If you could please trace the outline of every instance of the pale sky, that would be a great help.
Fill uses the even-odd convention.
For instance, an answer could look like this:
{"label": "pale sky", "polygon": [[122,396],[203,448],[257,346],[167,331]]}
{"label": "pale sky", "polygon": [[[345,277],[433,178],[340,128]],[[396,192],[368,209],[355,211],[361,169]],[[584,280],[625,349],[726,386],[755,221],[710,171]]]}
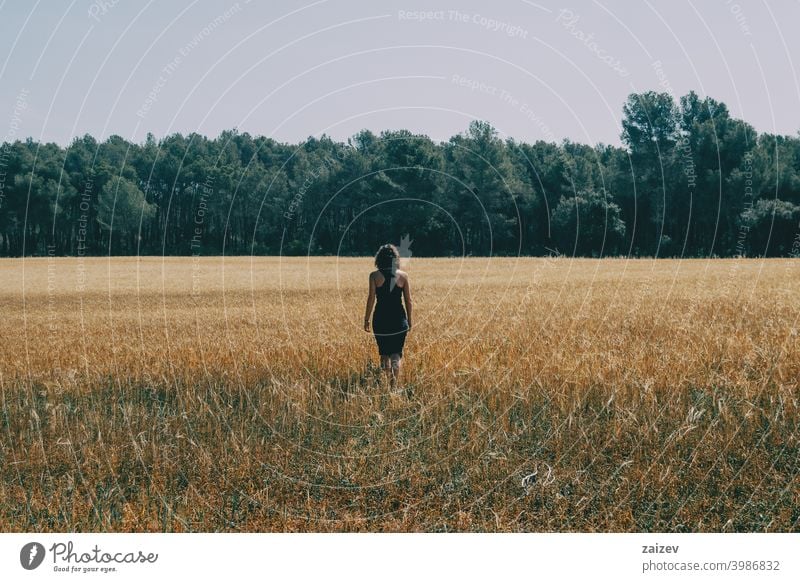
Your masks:
{"label": "pale sky", "polygon": [[230,127],[294,144],[322,132],[342,141],[360,130],[408,129],[442,141],[465,129],[473,118],[489,120],[501,134],[526,141],[571,139],[582,143],[618,143],[623,102],[630,92],[668,88],[677,97],[692,90],[727,103],[733,115],[751,122],[757,131],[796,135],[800,125],[800,82],[792,55],[800,55],[800,1],[769,2],[762,0],[539,1],[515,0],[444,2],[427,1],[246,1],[171,0],[167,2],[120,0],[0,0],[0,140],[29,137],[64,144],[87,132],[102,140],[113,133],[141,143],[149,131],[158,137],[176,132],[215,135]]}

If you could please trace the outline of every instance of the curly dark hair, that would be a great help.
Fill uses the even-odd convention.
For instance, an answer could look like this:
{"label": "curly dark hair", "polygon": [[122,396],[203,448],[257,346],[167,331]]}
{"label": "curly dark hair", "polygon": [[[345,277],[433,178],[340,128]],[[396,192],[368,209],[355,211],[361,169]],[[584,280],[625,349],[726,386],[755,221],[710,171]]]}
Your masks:
{"label": "curly dark hair", "polygon": [[400,256],[398,250],[394,244],[383,244],[378,250],[375,256],[375,266],[380,270],[393,270],[395,269]]}

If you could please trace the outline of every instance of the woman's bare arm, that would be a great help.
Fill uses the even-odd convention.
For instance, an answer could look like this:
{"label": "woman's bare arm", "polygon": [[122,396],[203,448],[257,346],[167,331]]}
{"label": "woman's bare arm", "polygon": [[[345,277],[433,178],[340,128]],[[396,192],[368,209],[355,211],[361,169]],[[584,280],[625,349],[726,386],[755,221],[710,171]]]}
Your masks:
{"label": "woman's bare arm", "polygon": [[403,287],[403,294],[409,328],[410,330],[412,326],[412,315],[413,305],[411,297],[410,282],[407,273],[405,276],[405,283]]}
{"label": "woman's bare arm", "polygon": [[367,301],[366,305],[366,309],[364,321],[364,330],[368,332],[370,329],[370,319],[375,301],[376,288],[375,283],[374,277],[370,273],[369,282],[369,289]]}

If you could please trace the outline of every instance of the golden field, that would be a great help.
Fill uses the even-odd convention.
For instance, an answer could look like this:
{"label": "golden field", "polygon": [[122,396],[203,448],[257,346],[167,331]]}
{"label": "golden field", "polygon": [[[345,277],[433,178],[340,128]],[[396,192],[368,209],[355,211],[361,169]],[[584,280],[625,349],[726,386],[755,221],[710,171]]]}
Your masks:
{"label": "golden field", "polygon": [[0,304],[3,316],[0,349],[0,531],[800,531],[800,338],[800,260],[724,260],[412,259],[408,266],[415,303],[414,326],[406,344],[405,376],[398,392],[381,383],[374,338],[361,329],[371,260],[367,258],[49,258],[0,260]]}

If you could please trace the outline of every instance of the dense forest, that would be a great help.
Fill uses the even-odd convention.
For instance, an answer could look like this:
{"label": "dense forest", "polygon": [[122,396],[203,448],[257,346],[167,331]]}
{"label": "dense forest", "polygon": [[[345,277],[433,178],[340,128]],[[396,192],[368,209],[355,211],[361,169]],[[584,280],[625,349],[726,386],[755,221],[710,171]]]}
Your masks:
{"label": "dense forest", "polygon": [[490,124],[475,120],[466,131],[441,144],[408,131],[360,132],[343,144],[325,136],[294,145],[231,130],[211,139],[197,134],[173,135],[136,144],[114,135],[101,143],[87,134],[66,147],[29,140],[3,144],[0,153],[0,256],[85,255],[372,254],[379,244],[409,235],[415,256],[554,254],[589,256],[794,256],[800,254],[800,137],[759,134],[746,122],[731,117],[725,104],[690,93],[677,102],[667,93],[631,94],[623,107],[622,147],[574,143],[525,143],[501,138]]}

